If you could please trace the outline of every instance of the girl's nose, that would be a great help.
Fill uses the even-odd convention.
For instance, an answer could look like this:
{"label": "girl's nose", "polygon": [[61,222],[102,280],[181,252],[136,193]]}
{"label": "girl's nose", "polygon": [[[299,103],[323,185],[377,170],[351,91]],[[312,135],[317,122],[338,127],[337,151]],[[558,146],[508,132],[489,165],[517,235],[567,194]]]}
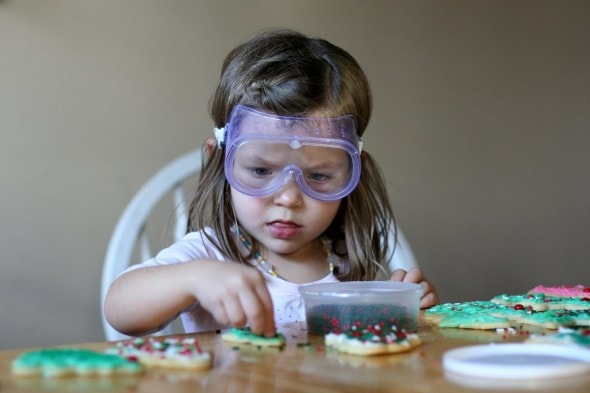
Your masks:
{"label": "girl's nose", "polygon": [[275,203],[285,206],[295,206],[299,205],[302,200],[302,192],[293,176],[289,176],[285,181],[283,185],[274,195]]}

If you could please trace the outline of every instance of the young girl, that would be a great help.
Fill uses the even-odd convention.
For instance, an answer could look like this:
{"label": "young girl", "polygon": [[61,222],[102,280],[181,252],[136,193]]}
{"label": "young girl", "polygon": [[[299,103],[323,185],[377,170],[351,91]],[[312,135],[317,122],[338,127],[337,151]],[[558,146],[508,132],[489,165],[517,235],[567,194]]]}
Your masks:
{"label": "young girl", "polygon": [[293,31],[266,31],[230,51],[224,62],[220,80],[211,102],[217,144],[206,143],[208,154],[190,211],[189,232],[182,240],[162,251],[153,259],[131,268],[115,280],[109,289],[105,303],[105,316],[115,329],[129,335],[139,335],[157,331],[180,315],[186,332],[214,330],[229,326],[241,327],[248,325],[254,333],[273,336],[279,324],[306,319],[298,289],[302,284],[335,281],[387,280],[422,283],[424,290],[420,307],[428,307],[438,303],[438,293],[417,267],[404,270],[390,266],[394,249],[395,223],[380,170],[369,154],[363,150],[361,139],[371,114],[371,95],[366,77],[354,58],[344,50],[324,40],[305,36]]}

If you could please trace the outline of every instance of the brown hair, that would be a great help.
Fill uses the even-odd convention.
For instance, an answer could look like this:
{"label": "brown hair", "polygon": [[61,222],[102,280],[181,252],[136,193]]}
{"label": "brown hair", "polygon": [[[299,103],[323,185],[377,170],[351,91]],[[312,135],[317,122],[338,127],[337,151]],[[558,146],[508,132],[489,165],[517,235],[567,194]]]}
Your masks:
{"label": "brown hair", "polygon": [[[319,111],[330,117],[351,114],[356,118],[358,135],[362,136],[370,119],[372,106],[370,89],[366,76],[357,62],[349,53],[323,39],[310,37],[291,30],[269,30],[261,33],[233,49],[225,58],[219,82],[210,102],[210,111],[216,127],[224,127],[233,107],[238,104],[269,111],[281,115],[303,116]],[[370,155],[363,151],[361,177],[358,187],[342,201],[340,210],[326,234],[336,241],[335,252],[348,257],[349,264],[335,273],[340,280],[371,280],[375,278],[391,247],[386,240],[394,221],[381,171]],[[219,239],[218,246],[230,259],[243,262],[245,258],[240,252],[229,229],[236,221],[231,204],[229,189],[224,173],[224,149],[217,148],[205,162],[201,177],[189,213],[189,231],[212,227]]]}

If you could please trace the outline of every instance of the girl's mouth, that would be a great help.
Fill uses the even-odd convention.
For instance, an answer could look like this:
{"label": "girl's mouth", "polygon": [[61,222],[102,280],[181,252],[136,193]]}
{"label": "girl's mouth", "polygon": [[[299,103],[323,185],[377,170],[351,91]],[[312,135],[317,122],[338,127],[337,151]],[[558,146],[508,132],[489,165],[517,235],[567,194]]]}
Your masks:
{"label": "girl's mouth", "polygon": [[296,223],[291,221],[285,221],[277,220],[267,224],[267,228],[269,232],[273,237],[281,239],[287,239],[291,238],[295,236],[301,232],[302,227]]}

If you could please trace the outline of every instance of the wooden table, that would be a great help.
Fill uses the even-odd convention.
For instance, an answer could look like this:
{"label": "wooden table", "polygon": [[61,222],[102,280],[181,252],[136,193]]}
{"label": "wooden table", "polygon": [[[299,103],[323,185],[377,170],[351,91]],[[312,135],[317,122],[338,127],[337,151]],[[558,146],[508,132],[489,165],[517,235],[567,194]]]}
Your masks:
{"label": "wooden table", "polygon": [[[500,334],[493,331],[474,331],[454,329],[437,329],[421,323],[419,327],[419,334],[423,342],[422,346],[409,353],[365,358],[339,355],[324,349],[322,336],[308,336],[300,326],[293,326],[287,334],[288,344],[283,351],[261,351],[256,348],[236,349],[221,341],[220,334],[212,333],[195,334],[203,347],[214,353],[214,367],[206,372],[169,372],[150,370],[140,377],[104,379],[90,379],[74,378],[57,380],[25,379],[14,378],[10,371],[11,361],[27,349],[0,351],[0,389],[1,393],[48,391],[58,392],[75,391],[92,392],[96,391],[173,393],[178,392],[237,392],[244,393],[275,392],[327,393],[346,392],[405,392],[426,393],[465,392],[483,389],[487,392],[531,391],[590,392],[590,378],[553,381],[529,381],[526,386],[504,386],[499,382],[482,384],[481,380],[454,380],[444,374],[441,362],[442,354],[447,350],[466,345],[523,341],[527,334]],[[113,343],[102,342],[74,346],[100,350],[110,347]],[[309,346],[299,346],[299,342],[309,342]]]}

